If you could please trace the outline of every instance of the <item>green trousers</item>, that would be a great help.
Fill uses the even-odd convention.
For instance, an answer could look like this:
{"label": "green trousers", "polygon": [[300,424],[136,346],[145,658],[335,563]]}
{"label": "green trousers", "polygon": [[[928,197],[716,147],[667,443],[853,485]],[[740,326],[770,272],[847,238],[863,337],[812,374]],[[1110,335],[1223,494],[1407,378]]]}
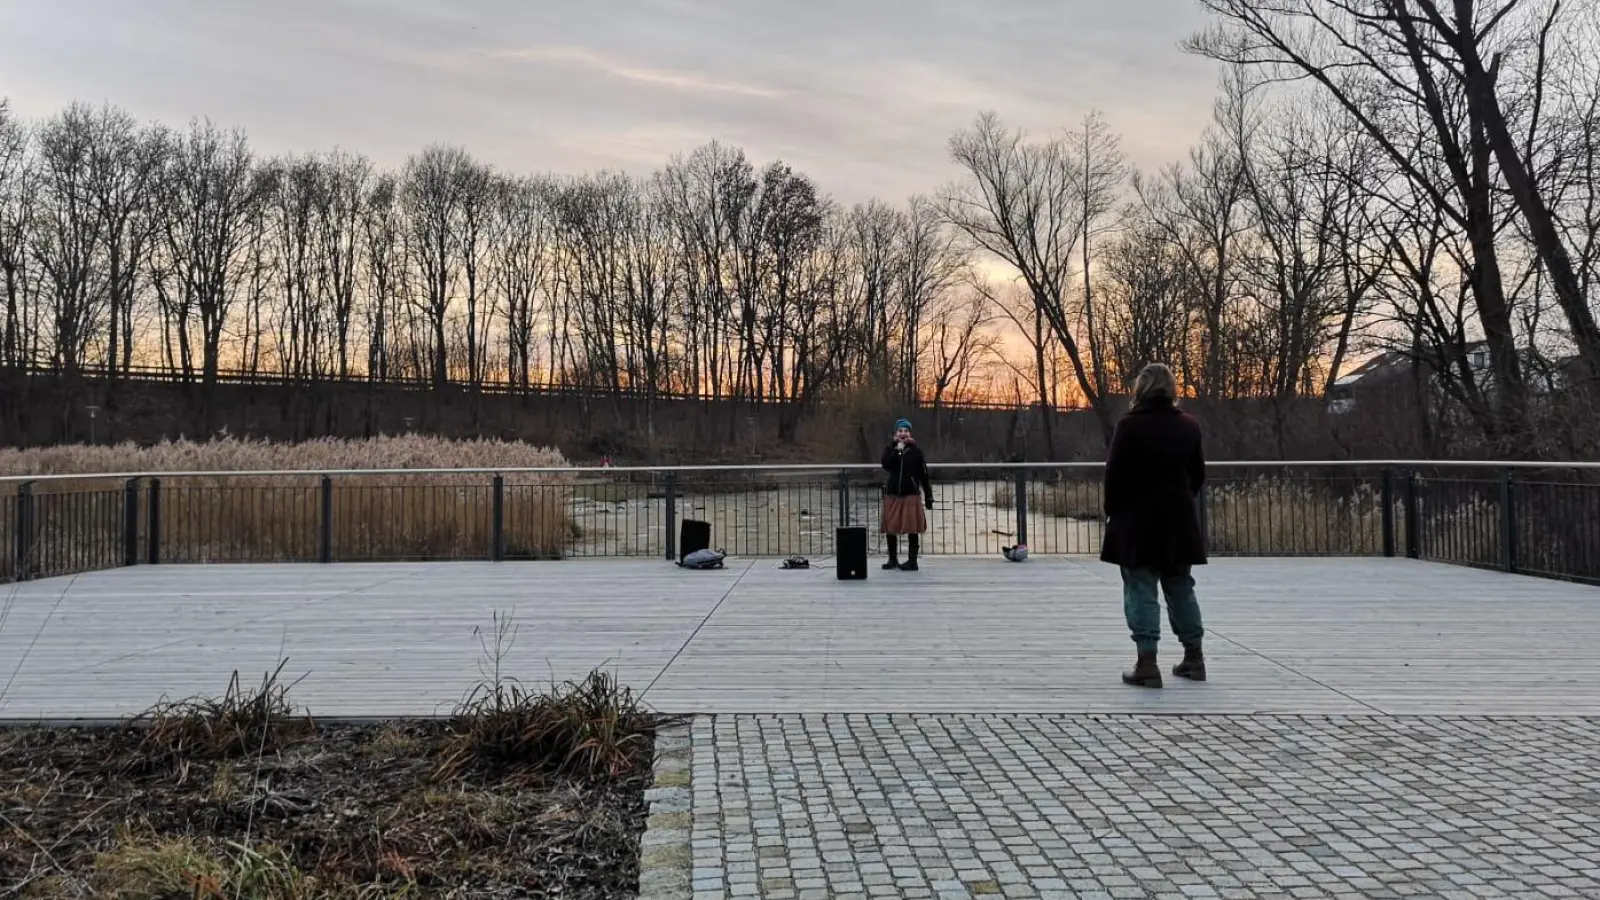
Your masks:
{"label": "green trousers", "polygon": [[1165,595],[1169,621],[1173,632],[1184,647],[1200,647],[1204,633],[1201,614],[1195,591],[1195,582],[1188,567],[1165,572],[1152,568],[1136,568],[1122,567],[1125,617],[1133,639],[1140,652],[1155,652],[1161,636],[1161,614],[1159,593]]}

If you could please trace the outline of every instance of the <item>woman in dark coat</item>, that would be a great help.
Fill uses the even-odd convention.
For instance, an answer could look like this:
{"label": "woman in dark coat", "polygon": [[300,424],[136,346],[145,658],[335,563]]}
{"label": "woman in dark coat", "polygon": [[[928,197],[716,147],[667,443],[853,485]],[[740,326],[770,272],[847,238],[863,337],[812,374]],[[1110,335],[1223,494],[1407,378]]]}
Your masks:
{"label": "woman in dark coat", "polygon": [[1159,689],[1163,677],[1157,661],[1161,617],[1158,590],[1165,595],[1171,628],[1185,649],[1184,660],[1173,669],[1173,675],[1203,682],[1207,677],[1202,649],[1203,625],[1190,568],[1208,562],[1198,511],[1198,498],[1206,476],[1200,425],[1177,407],[1176,380],[1168,367],[1152,363],[1137,376],[1131,409],[1116,425],[1105,472],[1104,509],[1108,519],[1101,554],[1102,561],[1120,566],[1123,580],[1125,617],[1138,651],[1136,667],[1122,676],[1125,684]]}
{"label": "woman in dark coat", "polygon": [[[910,421],[902,418],[896,422],[894,438],[882,455],[881,466],[888,474],[882,505],[882,532],[887,539],[888,560],[882,567],[886,570],[916,571],[921,534],[927,530],[927,519],[924,509],[932,509],[933,499],[927,463],[923,452],[912,437]],[[902,565],[898,557],[898,537],[907,535],[908,551],[906,560]]]}

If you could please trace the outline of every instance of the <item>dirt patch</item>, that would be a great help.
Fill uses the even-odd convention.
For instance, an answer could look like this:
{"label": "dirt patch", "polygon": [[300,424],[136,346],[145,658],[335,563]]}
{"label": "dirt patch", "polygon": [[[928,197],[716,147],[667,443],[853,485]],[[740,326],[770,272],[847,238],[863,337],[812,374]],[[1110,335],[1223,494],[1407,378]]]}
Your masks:
{"label": "dirt patch", "polygon": [[397,721],[380,725],[318,728],[299,736],[279,738],[273,752],[229,758],[153,758],[140,728],[6,730],[0,738],[0,896],[165,898],[381,898],[396,897],[613,898],[631,895],[637,886],[639,838],[645,822],[648,766],[635,766],[612,777],[459,774],[441,778],[440,764],[460,742],[450,723]]}

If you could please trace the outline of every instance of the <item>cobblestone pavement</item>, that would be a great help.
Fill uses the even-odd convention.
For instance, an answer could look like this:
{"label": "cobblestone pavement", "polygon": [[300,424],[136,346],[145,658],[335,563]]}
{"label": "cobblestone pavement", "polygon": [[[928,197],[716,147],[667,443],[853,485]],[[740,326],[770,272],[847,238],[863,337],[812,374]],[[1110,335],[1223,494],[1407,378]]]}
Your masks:
{"label": "cobblestone pavement", "polygon": [[691,726],[693,898],[1031,898],[1600,897],[1600,720],[1248,716],[703,716]]}

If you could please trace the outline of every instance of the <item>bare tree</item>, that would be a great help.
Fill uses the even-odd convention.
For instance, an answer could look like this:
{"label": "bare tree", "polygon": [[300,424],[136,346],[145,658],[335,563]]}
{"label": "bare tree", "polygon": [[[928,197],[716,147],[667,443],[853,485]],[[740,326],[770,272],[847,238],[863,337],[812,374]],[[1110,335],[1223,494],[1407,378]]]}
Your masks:
{"label": "bare tree", "polygon": [[208,387],[215,384],[221,364],[222,344],[230,313],[254,262],[250,255],[264,222],[260,214],[270,185],[267,175],[257,168],[243,132],[222,130],[208,121],[197,121],[175,139],[160,180],[161,260],[153,277],[167,313],[176,316],[186,372],[191,352],[190,315],[198,317],[201,376]]}
{"label": "bare tree", "polygon": [[921,343],[925,322],[931,309],[937,307],[950,291],[966,278],[970,256],[941,214],[936,204],[921,196],[911,198],[904,220],[903,250],[904,261],[900,268],[900,307],[904,322],[904,337],[900,355],[899,387],[903,396],[914,400],[920,385],[918,368],[923,358]]}
{"label": "bare tree", "polygon": [[[702,384],[711,395],[723,396],[728,388],[740,394],[737,375],[743,360],[737,349],[738,328],[734,323],[737,240],[758,189],[753,169],[741,150],[714,142],[696,149],[686,158],[674,158],[662,174],[664,202],[672,222],[684,272],[683,319],[687,333],[691,390],[700,393]],[[735,340],[735,352],[730,360],[728,340]]]}
{"label": "bare tree", "polygon": [[1201,398],[1222,398],[1230,393],[1230,351],[1235,342],[1232,326],[1238,295],[1238,247],[1253,226],[1248,205],[1245,163],[1241,150],[1253,129],[1249,124],[1251,115],[1243,93],[1226,91],[1215,107],[1213,122],[1190,153],[1187,166],[1172,164],[1151,180],[1136,173],[1132,185],[1143,207],[1144,221],[1163,232],[1188,265],[1195,290],[1191,305],[1201,347],[1199,356],[1186,359],[1180,375]]}
{"label": "bare tree", "polygon": [[[826,392],[858,377],[863,363],[860,311],[845,286],[849,282],[850,254],[854,231],[837,206],[819,201],[815,210],[795,216],[792,277],[786,291],[794,300],[793,314],[788,326],[788,405],[780,423],[780,439],[793,440],[801,413],[811,408]],[[810,230],[814,213],[815,231]]]}
{"label": "bare tree", "polygon": [[1260,343],[1252,361],[1258,373],[1254,392],[1280,400],[1316,392],[1322,380],[1312,378],[1343,308],[1342,287],[1336,280],[1340,256],[1334,222],[1351,198],[1343,174],[1333,171],[1327,157],[1338,120],[1313,120],[1299,107],[1287,106],[1272,111],[1262,124],[1255,153],[1243,154],[1245,180],[1255,219],[1253,250],[1241,260],[1255,312],[1250,332]]}
{"label": "bare tree", "polygon": [[399,180],[394,174],[382,174],[373,181],[365,196],[359,218],[359,240],[366,295],[364,322],[367,340],[366,371],[369,379],[387,381],[391,373],[394,310],[405,286]]}
{"label": "bare tree", "polygon": [[625,341],[622,349],[629,388],[642,389],[646,398],[646,432],[653,436],[656,395],[672,382],[673,349],[671,343],[671,315],[677,303],[681,272],[672,259],[670,231],[657,209],[666,201],[648,184],[630,180],[630,189],[625,199],[623,228],[617,236],[622,242],[622,300],[626,308],[622,318]]}
{"label": "bare tree", "polygon": [[316,283],[318,262],[313,247],[315,209],[323,203],[324,181],[321,162],[312,156],[272,161],[262,167],[262,176],[269,188],[265,201],[270,219],[269,234],[273,240],[278,294],[275,351],[282,376],[298,379],[311,379],[326,376],[321,353],[326,308]]}
{"label": "bare tree", "polygon": [[1069,145],[1077,157],[1076,168],[1080,179],[1076,191],[1080,209],[1082,231],[1080,237],[1082,289],[1082,315],[1076,325],[1084,335],[1092,365],[1096,392],[1103,396],[1108,392],[1108,362],[1103,331],[1105,326],[1104,317],[1096,314],[1094,290],[1092,246],[1096,240],[1115,228],[1117,223],[1113,216],[1131,171],[1120,146],[1120,136],[1111,130],[1101,113],[1095,111],[1085,116],[1078,130],[1069,135]]}
{"label": "bare tree", "polygon": [[622,350],[628,341],[623,331],[626,308],[618,300],[626,289],[625,236],[630,225],[637,186],[626,174],[604,171],[594,176],[569,181],[560,193],[556,207],[563,249],[561,283],[577,330],[578,374],[581,383],[618,393],[626,386]]}
{"label": "bare tree", "polygon": [[532,384],[538,346],[535,338],[551,287],[555,232],[551,208],[553,186],[541,179],[500,177],[497,181],[496,196],[498,229],[491,247],[490,278],[505,319],[508,376],[512,384],[526,388]]}
{"label": "bare tree", "polygon": [[460,206],[459,233],[456,240],[459,249],[464,279],[465,320],[463,324],[465,343],[467,381],[474,387],[482,386],[487,365],[488,331],[495,320],[494,295],[487,294],[489,308],[483,309],[486,297],[483,273],[485,258],[489,250],[487,242],[493,227],[494,197],[494,172],[488,167],[474,161],[457,171]]}
{"label": "bare tree", "polygon": [[1073,251],[1083,231],[1083,208],[1074,189],[1083,177],[1064,139],[1028,144],[1021,132],[1006,131],[993,113],[981,115],[973,128],[950,138],[951,157],[965,172],[968,180],[947,189],[939,204],[946,218],[980,248],[1014,268],[1027,287],[1035,307],[1069,357],[1077,385],[1100,422],[1104,439],[1109,442],[1113,426],[1112,414],[1088,369],[1092,362],[1082,351],[1073,324],[1084,316],[1072,299]]}
{"label": "bare tree", "polygon": [[372,165],[365,157],[336,151],[323,159],[324,183],[314,215],[315,242],[319,290],[330,308],[338,377],[347,379],[351,372],[351,339],[360,281],[360,227],[372,176]]}
{"label": "bare tree", "polygon": [[[1549,42],[1560,20],[1561,2],[1455,0],[1448,11],[1432,0],[1379,0],[1358,6],[1332,0],[1295,0],[1285,3],[1256,0],[1202,0],[1219,18],[1219,25],[1189,41],[1192,51],[1262,69],[1274,76],[1309,80],[1323,89],[1378,143],[1393,165],[1470,238],[1472,257],[1468,266],[1479,316],[1495,369],[1495,433],[1508,435],[1526,432],[1527,390],[1500,264],[1496,196],[1502,188],[1514,199],[1569,325],[1570,336],[1587,371],[1600,373],[1600,334],[1552,210],[1526,156],[1529,136],[1540,128],[1540,102],[1527,105],[1522,122],[1515,123],[1496,87],[1516,61],[1527,57],[1528,83],[1542,86]],[[1446,179],[1432,176],[1418,152],[1422,146],[1436,147],[1445,165]],[[1414,124],[1421,124],[1427,139],[1424,146]]]}
{"label": "bare tree", "polygon": [[1165,362],[1181,370],[1191,370],[1189,298],[1203,291],[1192,265],[1165,229],[1142,218],[1143,209],[1136,205],[1123,232],[1113,239],[1102,255],[1100,294],[1103,299],[1106,364],[1116,375],[1115,391],[1131,393],[1133,376],[1150,362]]}
{"label": "bare tree", "polygon": [[453,296],[461,281],[463,262],[461,219],[471,181],[475,179],[476,165],[464,149],[434,144],[407,161],[401,181],[400,196],[405,215],[407,257],[418,278],[419,288],[410,299],[412,307],[422,316],[427,332],[430,377],[437,387],[450,381],[448,326]]}
{"label": "bare tree", "polygon": [[101,234],[106,300],[109,315],[105,343],[105,369],[112,378],[131,365],[134,353],[135,300],[138,296],[142,272],[158,224],[153,212],[153,192],[169,145],[163,128],[139,126],[127,112],[106,106],[87,113],[86,124],[90,131],[86,189]]}
{"label": "bare tree", "polygon": [[997,349],[998,337],[991,328],[995,314],[988,297],[982,292],[974,290],[962,296],[944,295],[935,306],[928,320],[923,345],[926,349],[928,390],[932,404],[937,438],[942,424],[941,409],[950,399],[963,399],[983,363]]}
{"label": "bare tree", "polygon": [[106,277],[100,254],[106,240],[91,191],[95,136],[94,113],[87,105],[75,104],[42,125],[37,136],[40,202],[35,211],[31,233],[31,255],[40,270],[50,311],[51,366],[74,375],[84,366],[91,343],[104,338],[108,317]]}
{"label": "bare tree", "polygon": [[856,311],[857,344],[862,366],[862,381],[883,390],[891,390],[896,369],[895,354],[906,325],[898,305],[898,289],[902,286],[905,257],[902,251],[907,223],[902,214],[885,203],[875,201],[852,208],[846,226],[849,237],[846,278],[842,288]]}
{"label": "bare tree", "polygon": [[1327,238],[1335,247],[1336,291],[1342,299],[1331,356],[1321,394],[1326,397],[1344,374],[1344,367],[1379,305],[1385,277],[1392,271],[1390,242],[1383,240],[1377,219],[1381,205],[1376,199],[1388,179],[1389,170],[1373,140],[1361,130],[1341,126],[1342,116],[1328,113],[1330,147],[1326,150],[1327,177],[1333,179],[1339,200],[1328,222]]}
{"label": "bare tree", "polygon": [[10,112],[8,103],[0,100],[0,274],[3,278],[5,313],[3,333],[0,337],[0,364],[20,366],[34,361],[29,339],[37,331],[30,323],[32,284],[28,264],[28,240],[32,230],[32,218],[36,193],[33,183],[36,173],[29,158],[30,137],[26,128]]}
{"label": "bare tree", "polygon": [[[1054,458],[1056,451],[1052,410],[1059,407],[1059,365],[1055,348],[1057,343],[1046,323],[1044,313],[1024,284],[1014,280],[999,286],[974,278],[974,288],[997,313],[999,318],[1009,321],[1023,341],[1027,351],[1026,366],[1018,364],[1000,343],[996,343],[990,354],[1013,373],[1013,386],[1027,384],[1034,399],[1033,406],[1038,410],[1047,455]],[[1026,405],[1019,396],[1018,405]]]}
{"label": "bare tree", "polygon": [[757,370],[756,394],[796,401],[801,387],[793,369],[797,322],[831,285],[816,282],[821,271],[814,262],[823,251],[827,218],[835,212],[810,179],[784,163],[773,163],[764,169],[755,214],[759,244],[760,274],[757,353],[766,366]]}

